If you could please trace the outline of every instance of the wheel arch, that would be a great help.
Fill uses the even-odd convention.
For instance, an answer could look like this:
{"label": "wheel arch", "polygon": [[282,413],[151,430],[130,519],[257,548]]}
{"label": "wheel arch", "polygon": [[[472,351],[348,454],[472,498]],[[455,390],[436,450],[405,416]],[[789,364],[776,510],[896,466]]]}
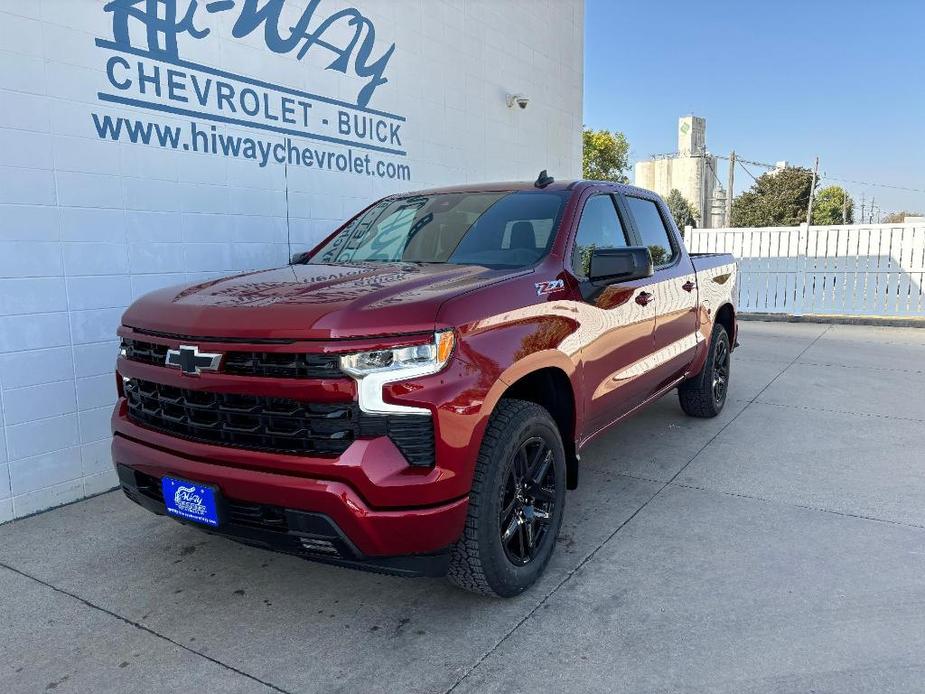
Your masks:
{"label": "wheel arch", "polygon": [[564,370],[555,366],[546,366],[523,375],[507,387],[500,398],[514,398],[532,402],[544,407],[553,418],[560,432],[566,457],[567,489],[577,488],[578,472],[578,458],[576,444],[577,413],[575,395],[571,380]]}
{"label": "wheel arch", "polygon": [[731,303],[725,303],[716,311],[715,318],[715,322],[723,325],[729,337],[730,345],[730,350],[734,349],[737,343],[737,326],[735,310]]}

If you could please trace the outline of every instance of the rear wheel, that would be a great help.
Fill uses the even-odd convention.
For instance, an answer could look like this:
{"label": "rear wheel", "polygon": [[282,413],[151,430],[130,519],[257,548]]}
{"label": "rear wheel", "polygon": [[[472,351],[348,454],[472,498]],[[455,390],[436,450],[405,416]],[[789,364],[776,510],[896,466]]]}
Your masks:
{"label": "rear wheel", "polygon": [[680,385],[678,391],[680,404],[685,413],[691,416],[706,418],[715,417],[722,411],[728,393],[731,353],[729,337],[724,327],[718,323],[713,328],[707,358],[700,373]]}
{"label": "rear wheel", "polygon": [[488,425],[477,462],[463,535],[453,548],[448,579],[459,587],[488,596],[509,597],[523,592],[542,574],[552,554],[562,519],[565,490],[565,455],[559,432],[548,411],[534,403],[506,398],[500,402]]}

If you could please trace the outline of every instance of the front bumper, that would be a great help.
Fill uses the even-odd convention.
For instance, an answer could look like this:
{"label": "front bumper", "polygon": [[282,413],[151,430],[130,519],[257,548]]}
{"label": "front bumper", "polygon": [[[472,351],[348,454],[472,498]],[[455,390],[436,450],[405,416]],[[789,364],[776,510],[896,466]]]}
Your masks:
{"label": "front bumper", "polygon": [[[228,522],[213,532],[247,543],[327,562],[409,575],[438,575],[446,571],[447,549],[462,534],[467,508],[467,497],[445,503],[427,506],[383,509],[371,507],[350,485],[342,481],[314,478],[290,473],[234,467],[191,457],[130,438],[117,430],[113,438],[112,453],[123,489],[130,498],[154,513],[165,513],[159,485],[165,475],[216,485],[227,502],[242,512],[229,515]],[[247,518],[246,511],[256,517],[259,523]]]}
{"label": "front bumper", "polygon": [[[363,555],[335,524],[326,515],[258,504],[247,504],[226,500],[227,519],[218,530],[179,520],[185,524],[252,546],[336,565],[403,576],[444,576],[450,563],[448,547],[434,553],[387,557],[370,557]],[[127,497],[144,508],[159,515],[165,515],[165,507],[160,486],[160,480],[123,465],[118,465],[117,470],[121,486]]]}

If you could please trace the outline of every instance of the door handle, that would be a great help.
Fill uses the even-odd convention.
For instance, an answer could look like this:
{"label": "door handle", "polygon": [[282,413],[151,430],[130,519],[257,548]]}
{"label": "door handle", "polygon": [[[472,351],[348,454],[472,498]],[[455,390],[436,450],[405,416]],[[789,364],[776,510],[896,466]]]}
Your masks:
{"label": "door handle", "polygon": [[635,299],[636,303],[642,306],[646,306],[655,299],[654,294],[643,291],[638,294]]}
{"label": "door handle", "polygon": [[682,285],[682,289],[683,289],[688,292],[692,292],[693,290],[696,286],[693,281],[688,280],[685,284]]}

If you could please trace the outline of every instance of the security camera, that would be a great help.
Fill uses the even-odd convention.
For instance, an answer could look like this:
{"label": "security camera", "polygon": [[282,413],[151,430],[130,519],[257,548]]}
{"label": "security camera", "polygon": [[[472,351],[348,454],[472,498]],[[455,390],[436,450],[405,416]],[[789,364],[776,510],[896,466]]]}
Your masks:
{"label": "security camera", "polygon": [[512,94],[507,96],[507,104],[509,108],[513,108],[515,104],[522,110],[526,109],[529,103],[529,97],[521,94]]}

